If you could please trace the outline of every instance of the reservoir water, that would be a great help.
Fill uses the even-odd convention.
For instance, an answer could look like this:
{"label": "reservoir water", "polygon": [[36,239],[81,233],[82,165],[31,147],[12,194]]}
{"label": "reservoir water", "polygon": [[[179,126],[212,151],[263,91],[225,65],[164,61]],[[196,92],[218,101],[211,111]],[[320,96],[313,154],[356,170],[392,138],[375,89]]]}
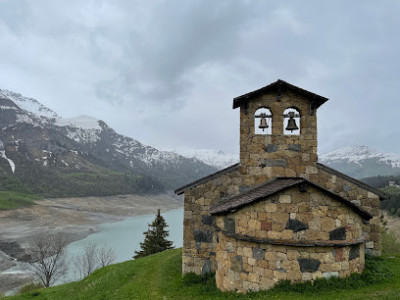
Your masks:
{"label": "reservoir water", "polygon": [[[140,242],[143,242],[144,238],[143,232],[147,231],[148,225],[155,219],[155,214],[144,215],[129,217],[121,221],[99,225],[99,231],[90,235],[84,239],[72,243],[67,247],[68,259],[73,262],[73,258],[83,253],[84,246],[90,243],[94,243],[100,247],[105,246],[114,249],[116,255],[115,263],[131,260],[136,250],[140,250]],[[183,208],[162,212],[161,213],[168,225],[169,235],[168,240],[173,241],[173,246],[176,248],[182,247],[183,241]],[[70,269],[64,281],[65,282],[79,280],[79,273],[74,268],[73,264],[70,264]]]}

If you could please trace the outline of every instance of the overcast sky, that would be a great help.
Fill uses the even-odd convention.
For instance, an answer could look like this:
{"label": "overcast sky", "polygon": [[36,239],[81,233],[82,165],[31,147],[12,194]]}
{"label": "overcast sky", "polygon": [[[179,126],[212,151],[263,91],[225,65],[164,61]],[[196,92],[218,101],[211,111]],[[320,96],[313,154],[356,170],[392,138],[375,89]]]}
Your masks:
{"label": "overcast sky", "polygon": [[331,99],[318,110],[319,152],[323,153],[343,145],[355,144],[369,146],[381,151],[400,152],[400,1],[266,1],[180,0],[152,1],[112,0],[108,1],[0,0],[0,88],[12,90],[34,98],[64,117],[89,115],[103,120],[118,132],[127,135],[147,144],[161,148],[192,147],[238,152],[239,144],[239,113],[231,108],[233,98],[271,83],[279,78]]}

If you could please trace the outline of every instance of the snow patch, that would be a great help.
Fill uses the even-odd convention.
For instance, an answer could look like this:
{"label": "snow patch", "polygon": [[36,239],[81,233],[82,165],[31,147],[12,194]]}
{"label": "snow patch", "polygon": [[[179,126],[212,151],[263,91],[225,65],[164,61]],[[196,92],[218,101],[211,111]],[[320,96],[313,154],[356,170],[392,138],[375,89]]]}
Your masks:
{"label": "snow patch", "polygon": [[218,169],[222,169],[230,166],[235,164],[239,162],[239,153],[229,153],[222,151],[218,150],[206,149],[199,149],[184,147],[180,147],[172,151],[185,157],[190,158],[196,158],[201,161],[209,165],[217,167]]}
{"label": "snow patch", "polygon": [[344,160],[350,163],[354,163],[362,167],[363,161],[370,159],[375,159],[394,168],[400,168],[400,153],[382,153],[368,147],[364,146],[357,146],[353,145],[339,148],[333,151],[329,152],[325,154],[319,155],[319,159],[322,163],[343,161]]}
{"label": "snow patch", "polygon": [[55,112],[48,108],[43,105],[36,100],[32,98],[25,97],[18,93],[13,92],[8,90],[0,90],[0,97],[2,97],[7,98],[11,100],[22,109],[26,111],[30,112],[38,116],[51,119],[54,118],[58,118],[58,116]]}
{"label": "snow patch", "polygon": [[8,161],[8,162],[13,173],[15,173],[15,164],[11,159],[6,156],[5,150],[0,150],[0,156]]}
{"label": "snow patch", "polygon": [[61,118],[56,120],[55,125],[62,127],[68,126],[71,127],[79,128],[84,129],[95,129],[101,131],[102,129],[100,125],[99,124],[99,120],[95,118],[88,116],[83,115],[73,118]]}

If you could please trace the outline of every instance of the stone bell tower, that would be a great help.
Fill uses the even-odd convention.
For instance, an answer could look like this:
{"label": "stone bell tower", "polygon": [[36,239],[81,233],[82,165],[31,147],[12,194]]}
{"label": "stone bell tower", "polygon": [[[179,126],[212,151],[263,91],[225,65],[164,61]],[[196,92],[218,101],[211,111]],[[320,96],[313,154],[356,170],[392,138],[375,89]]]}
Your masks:
{"label": "stone bell tower", "polygon": [[317,173],[316,164],[318,160],[317,153],[317,108],[327,101],[328,99],[290,84],[282,80],[277,80],[276,82],[250,93],[235,98],[233,102],[233,109],[240,107],[240,153],[241,173],[243,177],[242,185],[249,186],[263,183],[268,179],[280,176],[291,177],[303,177],[307,178],[309,174]]}

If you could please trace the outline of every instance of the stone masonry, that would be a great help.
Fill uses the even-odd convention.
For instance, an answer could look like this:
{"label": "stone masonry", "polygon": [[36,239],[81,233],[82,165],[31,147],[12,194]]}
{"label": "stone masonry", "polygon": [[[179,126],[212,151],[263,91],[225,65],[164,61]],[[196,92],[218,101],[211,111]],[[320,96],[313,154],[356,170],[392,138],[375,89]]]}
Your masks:
{"label": "stone masonry", "polygon": [[[386,196],[379,191],[356,180],[318,163],[317,148],[317,108],[328,99],[279,80],[263,88],[234,99],[234,108],[240,108],[240,163],[227,168],[176,190],[177,194],[185,194],[184,207],[183,274],[191,272],[198,274],[216,272],[217,286],[222,290],[237,290],[242,292],[271,288],[278,280],[288,279],[294,282],[332,276],[346,276],[353,272],[362,272],[364,265],[364,252],[380,256],[381,246],[379,231],[379,201]],[[284,135],[284,110],[294,108],[300,113],[300,135]],[[259,108],[268,108],[272,115],[270,126],[272,130],[270,135],[255,134],[255,114]],[[272,191],[280,182],[292,180],[296,187],[282,186],[278,194]],[[239,203],[233,209],[218,213],[218,207],[232,207],[233,203]],[[264,198],[256,188],[263,184],[262,190],[268,192]],[[251,203],[247,203],[250,194],[257,194],[257,198]]]}

